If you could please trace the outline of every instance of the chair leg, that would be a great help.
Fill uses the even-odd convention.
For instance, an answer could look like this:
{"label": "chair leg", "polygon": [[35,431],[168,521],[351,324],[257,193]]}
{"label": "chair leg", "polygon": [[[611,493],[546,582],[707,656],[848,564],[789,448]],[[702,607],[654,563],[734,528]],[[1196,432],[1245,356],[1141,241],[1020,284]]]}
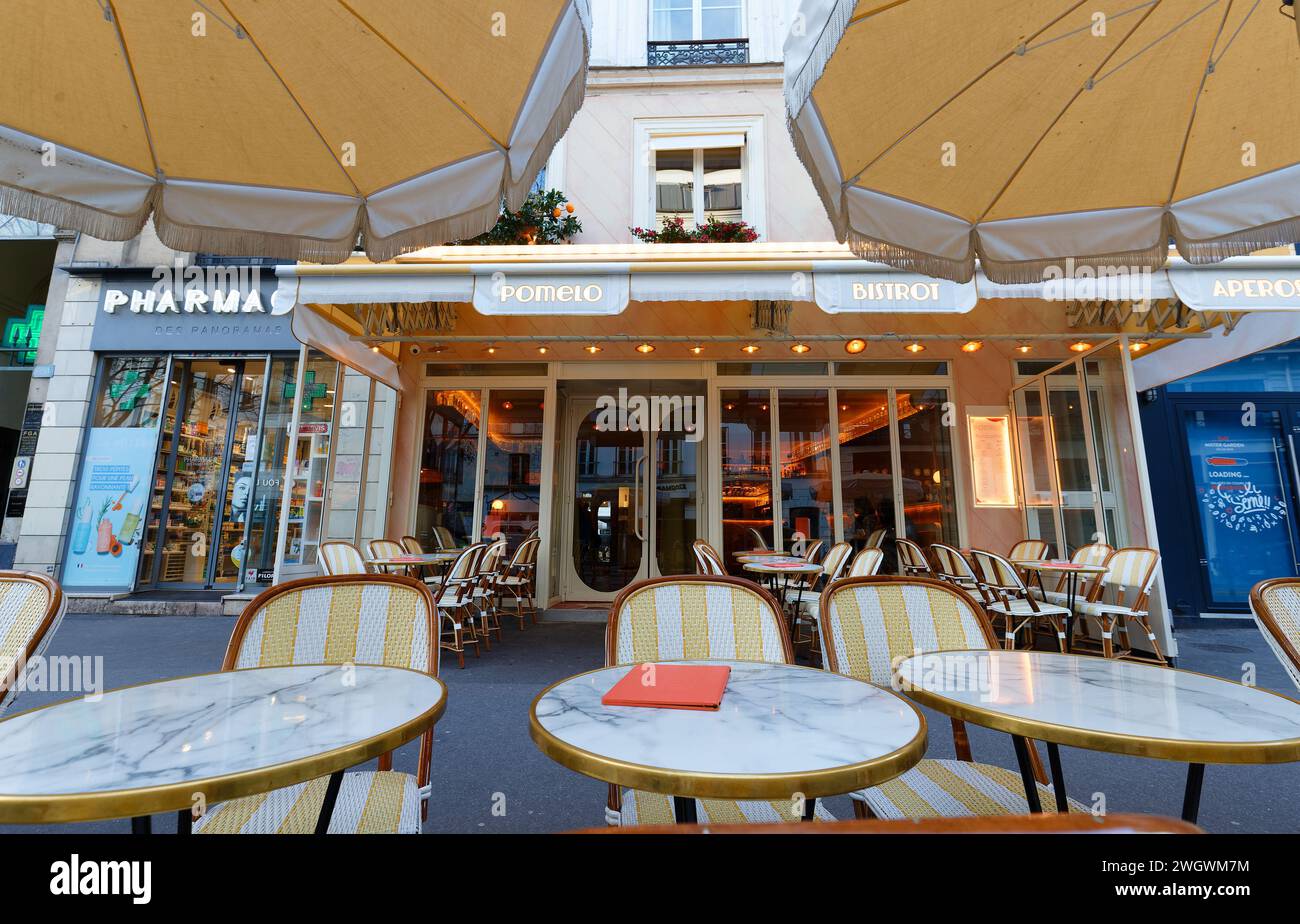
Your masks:
{"label": "chair leg", "polygon": [[1167,666],[1168,662],[1162,652],[1155,634],[1150,625],[1148,616],[1145,615],[1136,617],[1144,629],[1151,644],[1154,652],[1159,663]]}
{"label": "chair leg", "polygon": [[1049,621],[1055,631],[1058,641],[1058,645],[1060,653],[1064,654],[1067,650],[1063,618],[1054,615],[1049,617]]}
{"label": "chair leg", "polygon": [[1098,617],[1102,638],[1103,657],[1114,658],[1113,634],[1113,630],[1115,623],[1115,618],[1108,615],[1102,615]]}
{"label": "chair leg", "polygon": [[866,803],[857,799],[852,799],[855,819],[865,820],[871,817],[870,811]]}

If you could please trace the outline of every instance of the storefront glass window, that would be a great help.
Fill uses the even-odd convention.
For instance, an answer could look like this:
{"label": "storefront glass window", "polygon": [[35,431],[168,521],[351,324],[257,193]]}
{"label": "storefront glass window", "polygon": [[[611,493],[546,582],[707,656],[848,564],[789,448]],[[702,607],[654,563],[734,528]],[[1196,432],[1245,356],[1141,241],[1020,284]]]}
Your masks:
{"label": "storefront glass window", "polygon": [[255,472],[247,517],[247,549],[244,555],[245,584],[270,584],[272,580],[284,482],[291,446],[289,437],[297,372],[297,357],[276,357],[272,359],[262,431],[255,447],[245,447],[245,456],[255,461]]}
{"label": "storefront glass window", "polygon": [[[857,551],[864,547],[873,532],[884,528],[892,538],[895,527],[894,483],[890,431],[890,417],[887,390],[857,390],[841,389],[837,392],[838,408],[841,496],[843,511],[843,536]],[[883,543],[887,559],[881,569],[881,573],[892,573],[896,568],[892,566],[893,543]]]}
{"label": "storefront glass window", "polygon": [[1051,554],[1061,554],[1056,525],[1056,495],[1052,463],[1053,456],[1049,438],[1043,396],[1043,383],[1038,381],[1015,390],[1016,438],[1020,462],[1021,492],[1025,508],[1027,538],[1047,540]]}
{"label": "storefront glass window", "polygon": [[484,466],[483,519],[482,535],[486,540],[499,535],[507,539],[510,554],[539,525],[544,401],[544,390],[495,390],[490,391]]}
{"label": "storefront glass window", "polygon": [[800,539],[833,541],[830,519],[833,499],[830,472],[828,391],[822,390],[781,390],[779,394],[778,419],[780,431],[781,487],[781,507],[786,547],[798,552],[793,543]]}
{"label": "storefront glass window", "polygon": [[746,574],[735,562],[732,552],[757,547],[754,530],[766,545],[773,546],[772,451],[770,392],[766,389],[743,390],[723,390],[720,395],[721,419],[723,556],[728,568],[738,575]]}
{"label": "storefront glass window", "polygon": [[221,498],[222,517],[219,534],[218,554],[213,582],[218,585],[237,584],[247,549],[244,541],[245,531],[252,493],[253,472],[259,436],[258,432],[266,382],[266,363],[260,360],[243,362],[236,373],[239,380],[237,384],[233,439],[230,446],[224,486]]}
{"label": "storefront glass window", "polygon": [[899,389],[897,393],[898,421],[903,509],[907,537],[925,547],[935,542],[954,543],[958,537],[953,468],[952,428],[945,420],[948,392],[944,389],[929,389],[910,391]]}
{"label": "storefront glass window", "polygon": [[340,370],[339,362],[315,351],[310,351],[303,376],[303,394],[297,395],[297,382],[292,386],[287,397],[299,402],[299,425],[293,441],[294,453],[290,493],[289,518],[284,563],[291,566],[314,565],[318,546],[321,540],[328,495],[328,482],[334,445],[336,396]]}
{"label": "storefront glass window", "polygon": [[427,400],[424,422],[420,477],[417,501],[417,537],[427,549],[440,546],[434,532],[445,531],[455,545],[462,546],[472,541],[473,536],[481,393],[477,390],[448,390],[430,391]]}
{"label": "storefront glass window", "polygon": [[1093,479],[1091,469],[1091,446],[1086,425],[1085,407],[1081,399],[1077,376],[1048,377],[1049,406],[1055,455],[1059,496],[1066,554],[1101,537],[1094,510]]}

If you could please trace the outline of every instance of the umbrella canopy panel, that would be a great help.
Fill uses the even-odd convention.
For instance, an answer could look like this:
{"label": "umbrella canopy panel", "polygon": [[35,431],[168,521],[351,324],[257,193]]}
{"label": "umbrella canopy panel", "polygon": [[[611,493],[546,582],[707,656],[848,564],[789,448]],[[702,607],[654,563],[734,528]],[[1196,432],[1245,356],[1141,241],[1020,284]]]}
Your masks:
{"label": "umbrella canopy panel", "polygon": [[839,234],[866,258],[961,281],[972,278],[977,255],[987,276],[999,282],[1031,282],[1066,261],[1149,267],[1163,264],[1171,236],[1190,262],[1211,262],[1300,239],[1300,49],[1294,24],[1270,3],[1256,0],[992,0],[963,4],[934,0],[804,0],[805,27],[793,32],[786,48],[786,91],[791,133]]}
{"label": "umbrella canopy panel", "polygon": [[0,54],[0,210],[119,241],[136,235],[152,212],[160,238],[173,249],[338,262],[351,254],[360,233],[371,259],[382,260],[416,247],[476,235],[494,224],[503,196],[517,207],[583,98],[589,43],[588,0],[32,0],[6,3]]}

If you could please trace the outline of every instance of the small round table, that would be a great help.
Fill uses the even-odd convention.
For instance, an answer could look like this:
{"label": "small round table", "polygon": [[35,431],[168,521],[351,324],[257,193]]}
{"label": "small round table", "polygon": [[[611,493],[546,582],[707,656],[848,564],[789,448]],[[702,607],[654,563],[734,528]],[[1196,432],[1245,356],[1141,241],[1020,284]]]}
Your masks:
{"label": "small round table", "polygon": [[444,712],[447,692],[440,680],[419,671],[383,666],[310,665],[228,671],[154,682],[49,705],[0,721],[0,822],[21,824],[88,821],[131,817],[133,832],[148,833],[151,814],[178,811],[178,831],[188,833],[196,794],[208,805],[330,776],[315,832],[327,831],[344,770],[388,752],[424,733]]}
{"label": "small round table", "polygon": [[390,568],[403,568],[408,575],[412,570],[437,565],[448,565],[455,561],[461,553],[456,551],[439,551],[430,553],[412,553],[399,556],[392,556],[369,559],[368,564],[381,568],[386,571]]}
{"label": "small round table", "polygon": [[1083,564],[1054,560],[1016,560],[1012,563],[1021,569],[1036,572],[1040,590],[1046,595],[1046,591],[1041,577],[1044,572],[1063,574],[1066,579],[1066,608],[1070,611],[1066,618],[1066,651],[1070,652],[1072,648],[1074,611],[1077,593],[1078,580],[1080,576],[1090,576],[1107,573],[1108,569],[1104,566]]}
{"label": "small round table", "polygon": [[[778,590],[778,600],[784,610],[790,578],[818,574],[824,569],[819,565],[799,559],[781,562],[743,562],[743,569],[766,576],[772,583],[775,589],[777,576],[785,576]],[[797,616],[798,608],[802,598],[803,580],[798,584],[798,591],[795,603],[795,615]]]}
{"label": "small round table", "polygon": [[1057,745],[1189,763],[1182,816],[1185,821],[1196,822],[1205,764],[1264,764],[1300,761],[1300,703],[1282,695],[1208,675],[1135,662],[1055,653],[994,650],[962,650],[916,655],[900,663],[896,673],[905,695],[948,716],[1012,734],[1031,812],[1041,811],[1024,737],[1046,741],[1058,810],[1067,812],[1066,792]]}
{"label": "small round table", "polygon": [[622,665],[581,674],[549,686],[534,699],[530,715],[530,736],[542,752],[562,766],[605,782],[672,796],[677,822],[695,822],[695,797],[750,800],[805,798],[805,819],[812,819],[816,798],[846,793],[892,779],[914,766],[922,758],[927,741],[925,720],[917,708],[892,691],[848,677],[802,666],[752,662],[701,661],[673,663],[730,664],[731,672],[720,708],[708,711],[602,705],[602,696],[637,665]]}
{"label": "small round table", "polygon": [[769,549],[752,549],[748,550],[738,550],[732,553],[736,558],[751,557],[755,558],[768,557],[789,557],[791,553]]}

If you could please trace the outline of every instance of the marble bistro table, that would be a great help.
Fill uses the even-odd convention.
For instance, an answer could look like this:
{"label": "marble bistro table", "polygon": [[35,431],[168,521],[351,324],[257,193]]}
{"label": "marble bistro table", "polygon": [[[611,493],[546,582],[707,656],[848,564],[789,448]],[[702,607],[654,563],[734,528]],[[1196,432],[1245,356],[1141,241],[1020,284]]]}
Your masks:
{"label": "marble bistro table", "polygon": [[153,813],[177,811],[179,831],[189,832],[196,795],[208,805],[330,776],[315,832],[326,832],[345,770],[390,751],[422,734],[440,718],[446,706],[446,688],[437,678],[415,670],[376,666],[309,665],[227,671],[148,683],[45,706],[0,721],[0,823],[76,822],[131,817],[133,832],[148,833]]}
{"label": "marble bistro table", "polygon": [[1041,811],[1024,737],[1047,742],[1058,812],[1068,807],[1058,745],[1189,763],[1182,818],[1193,823],[1197,820],[1205,764],[1264,764],[1300,761],[1300,702],[1279,694],[1208,675],[1137,662],[1065,654],[984,649],[937,652],[911,656],[897,667],[896,678],[907,696],[946,715],[1012,734],[1031,812]]}
{"label": "marble bistro table", "polygon": [[761,800],[805,798],[805,819],[812,819],[816,798],[846,793],[897,777],[922,759],[926,744],[926,724],[919,710],[897,693],[852,678],[802,666],[755,662],[697,661],[672,663],[727,664],[732,668],[720,709],[707,711],[603,705],[600,698],[638,664],[610,667],[570,677],[543,690],[531,704],[530,733],[537,747],[555,762],[583,774],[613,784],[672,796],[676,820],[682,824],[696,821],[695,798]]}

